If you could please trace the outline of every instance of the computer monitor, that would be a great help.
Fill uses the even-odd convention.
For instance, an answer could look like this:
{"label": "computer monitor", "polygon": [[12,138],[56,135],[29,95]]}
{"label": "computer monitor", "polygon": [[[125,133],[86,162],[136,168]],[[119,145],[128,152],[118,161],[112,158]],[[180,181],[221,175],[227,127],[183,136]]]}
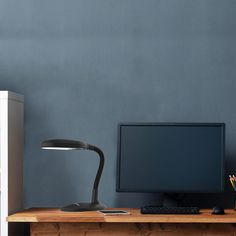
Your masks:
{"label": "computer monitor", "polygon": [[118,155],[117,178],[117,192],[147,192],[152,193],[156,192],[163,193],[213,193],[222,192],[224,188],[224,162],[225,140],[225,125],[222,123],[121,123],[118,127]]}

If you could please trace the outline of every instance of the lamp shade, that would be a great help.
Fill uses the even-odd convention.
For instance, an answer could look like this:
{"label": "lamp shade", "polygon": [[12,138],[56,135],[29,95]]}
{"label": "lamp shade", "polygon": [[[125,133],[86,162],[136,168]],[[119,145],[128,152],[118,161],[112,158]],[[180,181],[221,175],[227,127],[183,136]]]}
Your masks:
{"label": "lamp shade", "polygon": [[84,143],[80,141],[64,139],[50,139],[42,142],[41,147],[43,149],[60,150],[66,150],[83,149],[92,149],[92,146],[88,144]]}

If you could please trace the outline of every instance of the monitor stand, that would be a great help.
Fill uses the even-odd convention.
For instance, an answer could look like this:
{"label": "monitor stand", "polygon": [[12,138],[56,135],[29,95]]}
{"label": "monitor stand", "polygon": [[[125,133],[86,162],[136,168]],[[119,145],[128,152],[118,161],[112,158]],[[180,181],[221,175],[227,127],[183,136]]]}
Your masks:
{"label": "monitor stand", "polygon": [[163,193],[162,198],[162,205],[165,207],[176,207],[181,206],[183,205],[183,201],[185,197],[185,194],[171,193]]}

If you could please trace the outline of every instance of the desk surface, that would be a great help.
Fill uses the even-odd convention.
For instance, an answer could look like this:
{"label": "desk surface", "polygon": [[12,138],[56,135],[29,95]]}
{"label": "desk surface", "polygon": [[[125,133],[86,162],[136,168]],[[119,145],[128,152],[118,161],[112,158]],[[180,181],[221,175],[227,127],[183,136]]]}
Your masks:
{"label": "desk surface", "polygon": [[85,222],[90,223],[94,222],[121,223],[236,223],[236,211],[231,209],[225,210],[226,214],[224,215],[212,215],[210,209],[200,210],[201,214],[193,215],[141,215],[139,209],[125,209],[131,212],[131,215],[126,215],[106,216],[99,212],[94,211],[84,212],[63,212],[58,209],[52,208],[33,208],[11,215],[7,219],[8,222]]}

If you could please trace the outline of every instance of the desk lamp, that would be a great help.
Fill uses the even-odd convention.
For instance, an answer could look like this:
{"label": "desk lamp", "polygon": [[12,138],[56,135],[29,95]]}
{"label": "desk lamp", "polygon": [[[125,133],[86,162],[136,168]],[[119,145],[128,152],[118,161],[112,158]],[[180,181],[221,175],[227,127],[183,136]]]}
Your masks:
{"label": "desk lamp", "polygon": [[56,139],[52,139],[50,140],[46,140],[42,142],[41,147],[42,149],[61,150],[90,150],[94,151],[99,155],[100,159],[100,161],[98,169],[94,183],[92,191],[92,198],[90,203],[75,203],[61,208],[62,211],[85,211],[100,210],[106,208],[98,202],[98,187],[101,176],[103,170],[104,162],[104,155],[103,153],[98,147],[78,141],[74,140]]}

